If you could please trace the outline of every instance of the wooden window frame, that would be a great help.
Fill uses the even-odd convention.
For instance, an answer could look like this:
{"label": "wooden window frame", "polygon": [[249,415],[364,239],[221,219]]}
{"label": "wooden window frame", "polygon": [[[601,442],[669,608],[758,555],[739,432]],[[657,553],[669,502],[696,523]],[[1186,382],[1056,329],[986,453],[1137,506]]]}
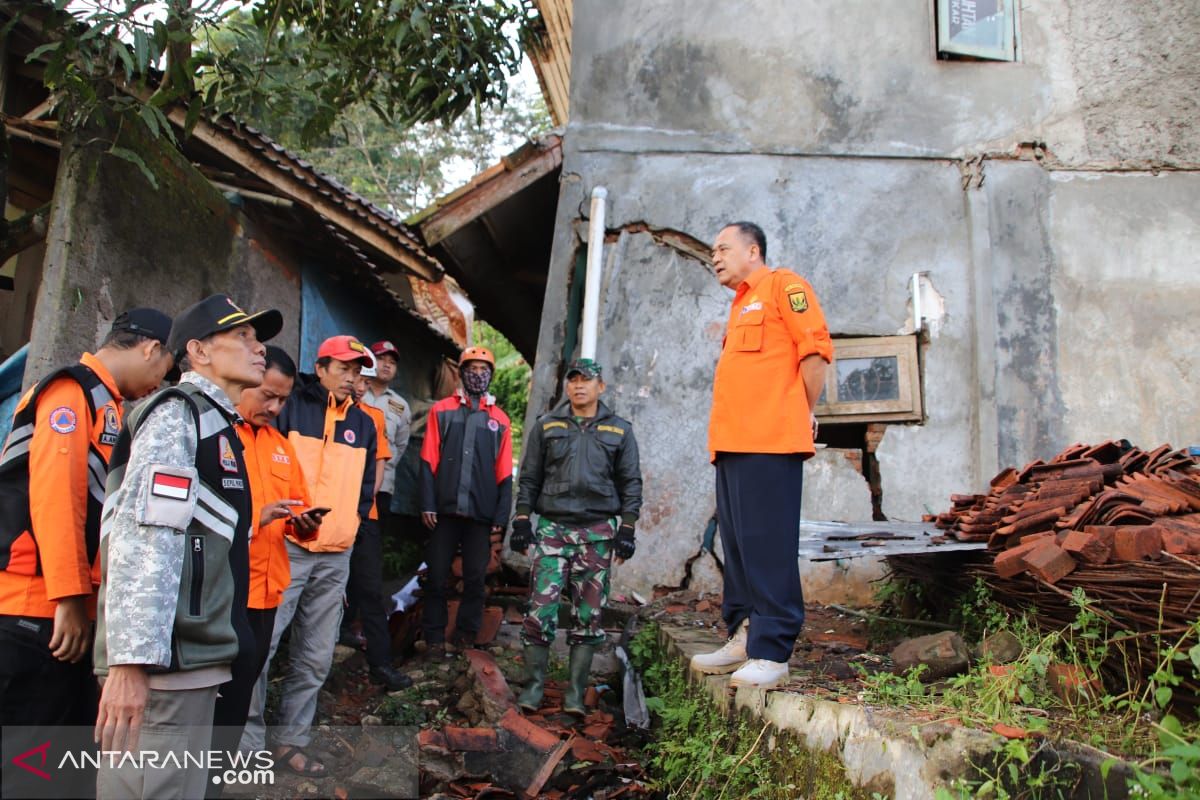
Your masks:
{"label": "wooden window frame", "polygon": [[1003,30],[1003,40],[999,45],[985,44],[973,44],[952,41],[950,35],[952,5],[962,0],[935,0],[935,44],[938,57],[956,59],[962,58],[1001,62],[1019,62],[1019,22],[1020,10],[1017,0],[1000,0],[1009,22]]}
{"label": "wooden window frame", "polygon": [[[923,400],[918,357],[918,337],[914,335],[844,338],[834,340],[835,359],[826,372],[824,395],[825,402],[819,402],[815,410],[819,421],[824,424],[871,422],[921,422],[923,418]],[[838,397],[837,361],[842,360],[893,356],[897,362],[898,399],[869,401],[841,401]]]}

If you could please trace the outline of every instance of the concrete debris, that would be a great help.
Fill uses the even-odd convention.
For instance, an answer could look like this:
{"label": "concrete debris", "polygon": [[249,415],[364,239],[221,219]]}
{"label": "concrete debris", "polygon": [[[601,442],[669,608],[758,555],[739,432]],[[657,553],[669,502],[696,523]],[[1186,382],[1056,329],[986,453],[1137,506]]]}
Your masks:
{"label": "concrete debris", "polygon": [[961,673],[968,667],[970,660],[970,650],[961,636],[954,632],[946,631],[906,640],[900,643],[891,653],[895,671],[901,674],[920,664],[924,664],[928,668],[921,676],[923,680],[932,680]]}

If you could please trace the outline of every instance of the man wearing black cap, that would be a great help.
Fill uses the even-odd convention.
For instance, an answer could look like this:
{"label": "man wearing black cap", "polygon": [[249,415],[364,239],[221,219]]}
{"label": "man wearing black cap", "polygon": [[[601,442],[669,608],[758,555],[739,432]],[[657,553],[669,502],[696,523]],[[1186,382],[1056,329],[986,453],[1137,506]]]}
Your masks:
{"label": "man wearing black cap", "polygon": [[104,474],[122,423],[122,400],[143,398],[157,387],[174,362],[166,346],[172,319],[155,309],[136,308],[119,315],[96,353],[84,353],[78,364],[58,370],[44,378],[21,399],[14,415],[13,428],[0,455],[0,725],[92,724],[98,699],[90,659],[98,567],[97,563]]}
{"label": "man wearing black cap", "polygon": [[95,734],[103,751],[152,751],[175,757],[152,763],[145,759],[103,760],[97,783],[98,797],[197,798],[205,794],[207,771],[195,758],[209,749],[217,688],[231,677],[231,666],[240,653],[253,651],[247,619],[248,543],[252,506],[241,442],[234,427],[241,390],[261,384],[266,366],[263,342],[279,332],[283,318],[277,310],[248,314],[225,295],[214,295],[185,310],[174,322],[169,350],[178,353],[184,370],[178,386],[161,392],[133,412],[113,451],[102,518],[100,551],[101,569],[94,671],[104,679]]}
{"label": "man wearing black cap", "polygon": [[[554,642],[561,594],[568,590],[573,599],[574,625],[567,638],[571,646],[569,665],[570,684],[562,702],[564,713],[584,717],[584,698],[595,648],[606,640],[600,617],[609,592],[609,573],[614,556],[619,564],[635,553],[635,526],[642,502],[642,483],[638,450],[631,423],[613,414],[599,398],[605,388],[600,365],[591,359],[579,359],[568,365],[566,377],[567,399],[550,413],[540,417],[527,435],[510,542],[511,549],[522,554],[533,544],[530,607],[523,624],[522,637],[529,682],[517,701],[524,710],[535,712],[541,702],[550,646]],[[534,510],[540,515],[535,533],[529,516]]]}

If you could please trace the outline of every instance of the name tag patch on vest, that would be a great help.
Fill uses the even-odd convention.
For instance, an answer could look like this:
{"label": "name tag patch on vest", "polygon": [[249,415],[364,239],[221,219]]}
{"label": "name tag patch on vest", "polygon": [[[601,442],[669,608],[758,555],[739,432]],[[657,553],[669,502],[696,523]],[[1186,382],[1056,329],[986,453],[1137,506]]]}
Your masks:
{"label": "name tag patch on vest", "polygon": [[66,406],[60,406],[52,411],[49,417],[49,424],[52,430],[60,434],[68,434],[74,432],[77,427],[77,417],[74,411],[70,408]]}
{"label": "name tag patch on vest", "polygon": [[99,442],[103,445],[112,446],[116,444],[120,430],[120,426],[116,409],[111,406],[106,406],[104,416],[104,429],[99,438]]}
{"label": "name tag patch on vest", "polygon": [[244,490],[244,483],[242,479],[238,478],[222,478],[222,488],[229,490],[237,490],[239,491]]}
{"label": "name tag patch on vest", "polygon": [[220,465],[225,471],[237,473],[238,469],[236,457],[228,439],[225,435],[220,435],[218,440],[220,456]]}
{"label": "name tag patch on vest", "polygon": [[397,413],[404,414],[405,408],[403,404],[397,401],[393,400],[388,401],[390,408]]}
{"label": "name tag patch on vest", "polygon": [[189,496],[192,480],[187,477],[167,474],[162,472],[156,472],[152,474],[151,485],[151,493],[156,496],[180,500],[186,500]]}

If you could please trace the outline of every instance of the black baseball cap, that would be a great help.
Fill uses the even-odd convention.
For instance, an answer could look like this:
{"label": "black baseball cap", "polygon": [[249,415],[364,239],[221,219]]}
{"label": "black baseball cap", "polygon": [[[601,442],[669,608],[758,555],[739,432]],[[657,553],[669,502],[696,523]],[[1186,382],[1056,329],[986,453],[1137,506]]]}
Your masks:
{"label": "black baseball cap", "polygon": [[588,379],[602,377],[602,366],[593,359],[587,358],[581,358],[571,361],[568,365],[565,376],[569,379],[573,374],[577,373],[581,374]]}
{"label": "black baseball cap", "polygon": [[279,333],[283,325],[282,315],[277,309],[266,310],[251,314],[240,308],[228,295],[219,294],[210,296],[186,309],[178,315],[172,328],[168,347],[177,359],[184,354],[188,341],[200,339],[229,330],[244,324],[253,325],[259,342],[265,342]]}
{"label": "black baseball cap", "polygon": [[139,307],[127,310],[119,315],[112,324],[111,332],[130,332],[148,338],[157,340],[165,346],[169,340],[172,329],[172,319],[164,313],[156,309]]}

